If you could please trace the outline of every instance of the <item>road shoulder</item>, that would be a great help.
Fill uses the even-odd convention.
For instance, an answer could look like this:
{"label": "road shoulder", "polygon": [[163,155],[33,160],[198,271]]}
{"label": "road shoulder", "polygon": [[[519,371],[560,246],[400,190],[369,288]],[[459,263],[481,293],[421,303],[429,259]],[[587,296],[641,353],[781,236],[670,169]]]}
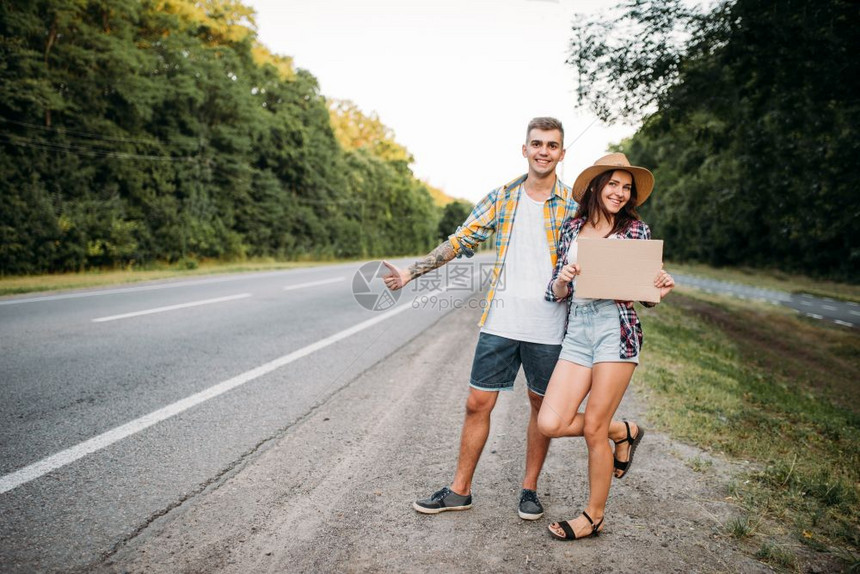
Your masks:
{"label": "road shoulder", "polygon": [[[574,517],[582,508],[587,494],[585,445],[582,440],[554,440],[538,490],[547,511],[545,518],[529,523],[516,517],[516,503],[523,466],[528,409],[522,376],[513,393],[503,393],[494,412],[491,433],[474,481],[475,507],[469,511],[427,516],[412,511],[410,503],[449,482],[453,473],[472,354],[477,337],[477,311],[453,311],[386,360],[362,374],[225,481],[159,519],[95,569],[104,572],[386,572],[390,571],[435,572],[611,571],[616,572],[770,572],[768,567],[745,555],[723,532],[723,524],[740,513],[726,498],[726,485],[737,468],[649,429],[628,477],[613,484],[603,536],[569,544],[552,539],[545,528],[549,521]],[[618,413],[648,424],[635,379]],[[696,472],[684,462],[696,458],[712,461],[706,472]]]}

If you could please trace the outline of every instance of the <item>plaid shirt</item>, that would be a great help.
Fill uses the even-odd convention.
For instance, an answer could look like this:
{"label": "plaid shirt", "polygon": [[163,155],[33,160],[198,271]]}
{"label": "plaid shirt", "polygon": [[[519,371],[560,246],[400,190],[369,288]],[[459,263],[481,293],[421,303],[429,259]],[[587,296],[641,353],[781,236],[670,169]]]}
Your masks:
{"label": "plaid shirt", "polygon": [[[637,356],[643,342],[643,336],[641,324],[635,311],[632,302],[616,301],[620,322],[620,341],[619,356],[623,359],[627,359]],[[566,263],[568,250],[577,237],[585,221],[584,217],[575,219],[571,217],[565,220],[562,225],[559,252],[563,256],[558,258],[552,279],[548,286],[545,297],[549,301],[561,302],[566,300],[568,304],[568,320],[572,303],[573,283],[568,283],[568,294],[563,298],[556,297],[552,289],[552,284]],[[620,239],[651,239],[650,229],[644,222],[635,220],[626,229],[613,236]],[[655,303],[641,302],[644,306],[653,307]]]}
{"label": "plaid shirt", "polygon": [[[492,271],[490,286],[486,298],[486,304],[479,325],[483,327],[489,312],[502,272],[513,226],[514,218],[527,175],[523,175],[503,186],[492,191],[478,202],[465,222],[449,237],[449,241],[457,257],[470,257],[474,255],[475,248],[495,231],[496,260]],[[573,198],[571,188],[557,179],[551,197],[544,203],[544,224],[552,265],[555,266],[557,261],[559,229],[566,216],[575,212],[577,205]]]}

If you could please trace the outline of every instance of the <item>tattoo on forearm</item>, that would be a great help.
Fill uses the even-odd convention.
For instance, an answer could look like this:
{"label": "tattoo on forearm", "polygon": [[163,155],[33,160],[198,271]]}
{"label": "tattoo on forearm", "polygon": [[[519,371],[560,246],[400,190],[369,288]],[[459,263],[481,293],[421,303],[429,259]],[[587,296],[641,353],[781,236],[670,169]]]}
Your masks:
{"label": "tattoo on forearm", "polygon": [[446,241],[438,246],[429,254],[424,258],[412,264],[408,269],[412,280],[443,265],[454,258],[455,254],[452,246]]}

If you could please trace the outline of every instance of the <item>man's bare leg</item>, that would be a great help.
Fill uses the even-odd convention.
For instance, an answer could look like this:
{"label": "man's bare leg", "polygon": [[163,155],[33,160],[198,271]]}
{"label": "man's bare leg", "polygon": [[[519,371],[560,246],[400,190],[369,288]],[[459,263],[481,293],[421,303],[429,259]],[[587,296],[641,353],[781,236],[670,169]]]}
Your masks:
{"label": "man's bare leg", "polygon": [[490,431],[491,413],[498,397],[498,392],[480,390],[471,387],[466,404],[466,412],[462,430],[459,456],[455,476],[450,488],[453,492],[463,495],[470,495],[473,476]]}
{"label": "man's bare leg", "polygon": [[536,490],[538,478],[547,455],[551,439],[539,431],[537,422],[540,409],[544,398],[529,390],[528,395],[531,409],[527,432],[527,443],[525,473],[522,485],[523,489]]}

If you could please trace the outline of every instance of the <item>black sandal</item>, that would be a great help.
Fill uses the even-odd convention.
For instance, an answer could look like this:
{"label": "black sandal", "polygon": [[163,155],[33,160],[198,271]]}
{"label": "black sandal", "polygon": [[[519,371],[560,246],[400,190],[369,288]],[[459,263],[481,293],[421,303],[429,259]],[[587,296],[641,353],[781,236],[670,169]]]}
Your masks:
{"label": "black sandal", "polygon": [[[556,538],[562,540],[575,540],[594,536],[598,536],[600,532],[599,529],[604,520],[603,518],[596,524],[584,510],[582,513],[592,526],[592,531],[588,534],[578,538],[575,534],[568,521],[558,522],[552,524],[548,527],[552,535]],[[553,524],[559,525],[564,532],[566,536],[560,536],[551,528]]]}
{"label": "black sandal", "polygon": [[622,471],[620,475],[614,475],[618,479],[622,478],[627,474],[632,463],[635,450],[644,435],[644,430],[641,425],[637,425],[637,434],[634,439],[631,435],[629,422],[624,421],[627,433],[627,437],[618,441],[612,441],[617,445],[626,442],[630,444],[628,455],[628,460],[624,462],[620,461],[616,458],[614,458],[614,469]]}

